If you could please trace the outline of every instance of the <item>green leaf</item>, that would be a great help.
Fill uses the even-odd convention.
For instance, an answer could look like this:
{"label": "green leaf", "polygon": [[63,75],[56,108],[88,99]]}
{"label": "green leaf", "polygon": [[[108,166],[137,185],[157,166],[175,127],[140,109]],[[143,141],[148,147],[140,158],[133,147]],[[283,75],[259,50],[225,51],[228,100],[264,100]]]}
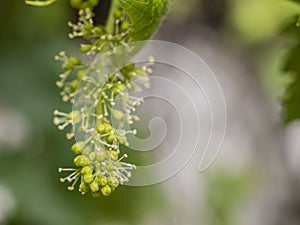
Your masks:
{"label": "green leaf", "polygon": [[292,121],[300,118],[300,62],[300,43],[299,43],[289,52],[285,67],[285,71],[292,73],[293,77],[293,81],[286,91],[286,98],[283,103],[284,115],[284,119],[286,123],[288,123]]}
{"label": "green leaf", "polygon": [[133,41],[139,41],[149,39],[156,31],[167,12],[169,7],[169,0],[118,0],[121,7],[125,10],[132,22],[130,26],[131,30],[129,34]]}
{"label": "green leaf", "polygon": [[52,4],[57,1],[59,0],[51,0],[43,1],[35,0],[37,1],[31,0],[25,0],[25,3],[29,5],[36,6],[47,6]]}

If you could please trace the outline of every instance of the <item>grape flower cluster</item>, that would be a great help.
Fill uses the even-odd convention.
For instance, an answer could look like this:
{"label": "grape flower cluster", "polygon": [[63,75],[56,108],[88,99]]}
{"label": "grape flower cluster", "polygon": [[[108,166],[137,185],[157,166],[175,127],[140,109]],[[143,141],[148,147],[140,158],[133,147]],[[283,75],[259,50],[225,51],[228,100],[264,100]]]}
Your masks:
{"label": "grape flower cluster", "polygon": [[[54,58],[62,63],[63,72],[59,75],[59,79],[56,83],[63,101],[73,104],[77,102],[83,103],[78,107],[73,107],[73,111],[65,113],[55,109],[53,123],[61,130],[68,130],[66,134],[67,139],[77,139],[71,148],[75,155],[73,162],[75,168],[59,168],[59,173],[65,174],[59,181],[69,183],[68,190],[78,189],[83,195],[91,191],[92,197],[109,196],[119,186],[129,181],[132,171],[137,166],[124,161],[128,154],[121,154],[120,147],[129,145],[126,135],[131,134],[135,135],[136,131],[125,125],[134,123],[139,117],[133,114],[136,107],[144,101],[140,98],[129,95],[130,90],[141,89],[140,84],[149,87],[149,76],[152,72],[151,67],[155,61],[151,58],[141,66],[130,62],[117,71],[106,73],[107,69],[92,67],[92,63],[98,56],[119,46],[126,46],[131,40],[129,35],[130,29],[130,20],[123,9],[119,7],[113,13],[111,26],[95,25],[93,8],[98,4],[98,0],[71,0],[70,3],[72,7],[78,10],[78,22],[74,23],[70,22],[68,24],[71,29],[70,38],[78,37],[85,41],[80,46],[80,51],[86,62],[84,62],[75,56],[68,56],[66,52],[61,52]],[[78,140],[75,132],[81,133],[83,138]],[[117,100],[122,107],[116,108]]]}

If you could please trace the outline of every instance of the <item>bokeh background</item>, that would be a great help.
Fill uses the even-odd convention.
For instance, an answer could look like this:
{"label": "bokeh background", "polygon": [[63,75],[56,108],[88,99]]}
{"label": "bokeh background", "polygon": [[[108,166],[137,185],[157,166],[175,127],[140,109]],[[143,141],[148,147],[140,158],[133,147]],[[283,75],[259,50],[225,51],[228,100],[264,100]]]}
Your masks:
{"label": "bokeh background", "polygon": [[[61,102],[55,83],[61,67],[52,59],[61,49],[75,52],[79,42],[68,40],[67,20],[76,20],[76,13],[68,5],[67,1],[61,1],[49,7],[37,8],[26,6],[22,0],[2,1],[0,7],[0,22],[1,26],[0,47],[0,225],[178,225],[296,225],[300,224],[300,160],[299,145],[300,125],[297,121],[285,127],[281,121],[279,99],[289,78],[282,71],[286,50],[292,43],[279,33],[292,17],[300,12],[300,8],[297,4],[284,0],[279,1],[271,0],[174,0],[169,15],[154,38],[178,43],[191,49],[202,57],[214,71],[224,91],[228,113],[228,128],[220,154],[211,168],[204,173],[198,173],[197,168],[200,158],[196,155],[189,164],[177,175],[164,183],[145,187],[121,187],[109,198],[94,199],[89,196],[82,197],[79,192],[67,192],[65,185],[59,183],[58,166],[72,164],[71,142],[66,141],[63,134],[52,124],[52,113],[54,109],[70,109],[70,105]],[[104,0],[97,19],[100,23],[105,17],[105,7],[108,1]]]}

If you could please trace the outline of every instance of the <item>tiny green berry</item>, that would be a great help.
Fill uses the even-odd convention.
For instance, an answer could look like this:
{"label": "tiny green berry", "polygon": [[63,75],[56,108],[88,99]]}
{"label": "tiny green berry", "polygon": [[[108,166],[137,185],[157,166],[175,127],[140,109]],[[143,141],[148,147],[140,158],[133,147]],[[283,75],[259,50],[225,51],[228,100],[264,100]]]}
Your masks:
{"label": "tiny green berry", "polygon": [[97,182],[93,181],[90,185],[90,188],[92,192],[98,192],[99,190],[99,186]]}
{"label": "tiny green berry", "polygon": [[87,166],[89,165],[89,161],[88,161],[87,157],[83,156],[84,155],[80,155],[74,158],[74,163],[77,167],[78,166],[82,167]]}
{"label": "tiny green berry", "polygon": [[110,195],[112,191],[110,186],[107,185],[101,188],[101,193],[105,196],[109,196]]}

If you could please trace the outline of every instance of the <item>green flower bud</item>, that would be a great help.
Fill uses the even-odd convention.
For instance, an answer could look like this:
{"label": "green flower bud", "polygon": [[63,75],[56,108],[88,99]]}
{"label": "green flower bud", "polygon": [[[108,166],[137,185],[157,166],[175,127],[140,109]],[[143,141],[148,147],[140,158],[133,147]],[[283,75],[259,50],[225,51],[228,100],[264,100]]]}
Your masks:
{"label": "green flower bud", "polygon": [[76,157],[75,156],[74,163],[75,165],[81,167],[87,166],[89,165],[89,161],[88,161],[87,157],[83,156],[84,155],[80,155]]}
{"label": "green flower bud", "polygon": [[120,145],[124,145],[126,141],[126,138],[124,137],[117,137],[117,139]]}
{"label": "green flower bud", "polygon": [[87,193],[89,190],[89,186],[84,182],[82,182],[79,187],[79,189],[83,192]]}
{"label": "green flower bud", "polygon": [[106,156],[107,155],[103,152],[97,152],[96,155],[96,160],[97,158],[98,162],[101,162],[105,160]]}
{"label": "green flower bud", "polygon": [[84,54],[85,53],[89,52],[91,49],[92,45],[88,44],[81,44],[80,47],[80,52]]}
{"label": "green flower bud", "polygon": [[77,89],[77,88],[79,84],[79,81],[80,80],[76,79],[72,81],[70,85],[70,86],[73,92],[74,91]]}
{"label": "green flower bud", "polygon": [[99,186],[97,182],[94,181],[90,184],[90,188],[92,192],[96,192],[99,191]]}
{"label": "green flower bud", "polygon": [[101,188],[101,193],[105,196],[109,196],[111,193],[112,192],[111,187],[110,187],[107,185]]}
{"label": "green flower bud", "polygon": [[77,77],[80,81],[86,74],[86,72],[84,71],[80,71],[77,73]]}
{"label": "green flower bud", "polygon": [[112,127],[110,124],[106,123],[105,126],[105,133],[107,133],[111,132],[113,128]]}
{"label": "green flower bud", "polygon": [[113,143],[116,138],[114,134],[111,134],[107,136],[107,140],[109,143]]}
{"label": "green flower bud", "polygon": [[99,123],[98,125],[97,123],[96,130],[99,132],[97,133],[104,134],[106,130],[106,126],[103,124]]}
{"label": "green flower bud", "polygon": [[115,19],[120,19],[121,18],[123,13],[121,12],[123,11],[117,10],[114,14]]}
{"label": "green flower bud", "polygon": [[76,143],[72,145],[71,149],[75,154],[79,154],[84,147],[85,146],[85,142],[81,141],[82,142],[76,142]]}
{"label": "green flower bud", "polygon": [[101,196],[100,192],[92,192],[91,196],[92,194],[92,197],[97,198],[99,198]]}
{"label": "green flower bud", "polygon": [[86,1],[82,3],[80,7],[80,9],[92,8],[92,7],[89,1]]}
{"label": "green flower bud", "polygon": [[112,110],[112,113],[115,119],[120,121],[124,119],[124,115],[122,111],[118,110]]}
{"label": "green flower bud", "polygon": [[121,30],[123,31],[127,31],[129,29],[130,25],[127,21],[123,21],[121,24]]}
{"label": "green flower bud", "polygon": [[71,7],[76,8],[74,9],[79,9],[82,3],[82,0],[70,0],[70,3]]}
{"label": "green flower bud", "polygon": [[103,176],[104,175],[99,175],[98,178],[98,184],[102,186],[103,186],[107,185],[108,181],[107,177]]}
{"label": "green flower bud", "polygon": [[98,5],[99,1],[100,0],[89,0],[90,6],[92,7],[96,7]]}
{"label": "green flower bud", "polygon": [[88,31],[92,31],[92,30],[94,27],[94,25],[90,23],[85,23],[83,26],[84,30]]}
{"label": "green flower bud", "polygon": [[116,160],[114,161],[118,160],[118,152],[116,151],[109,151],[109,155],[111,159]]}
{"label": "green flower bud", "polygon": [[118,179],[115,177],[110,177],[112,178],[108,179],[108,184],[112,187],[117,188],[119,185],[120,184]]}
{"label": "green flower bud", "polygon": [[92,174],[85,174],[83,177],[84,182],[88,184],[90,184],[92,181],[93,183],[94,177]]}
{"label": "green flower bud", "polygon": [[62,66],[65,68],[63,69],[69,70],[73,70],[75,66],[79,65],[81,63],[79,59],[73,56],[69,57],[69,58],[66,64],[67,65]]}
{"label": "green flower bud", "polygon": [[104,34],[105,32],[103,27],[101,26],[96,26],[94,30],[95,33],[100,36]]}
{"label": "green flower bud", "polygon": [[82,168],[81,173],[84,174],[92,174],[93,172],[93,168],[90,166],[86,166]]}

